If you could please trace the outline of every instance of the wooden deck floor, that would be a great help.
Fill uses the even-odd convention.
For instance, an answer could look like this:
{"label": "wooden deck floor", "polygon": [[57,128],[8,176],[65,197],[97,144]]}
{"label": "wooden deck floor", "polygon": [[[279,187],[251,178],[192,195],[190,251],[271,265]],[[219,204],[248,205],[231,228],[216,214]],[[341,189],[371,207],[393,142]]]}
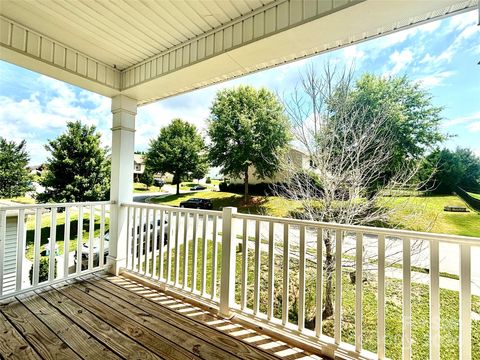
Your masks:
{"label": "wooden deck floor", "polygon": [[222,319],[203,309],[125,278],[96,274],[63,284],[18,296],[0,305],[0,358],[13,359],[212,359],[322,359],[304,351],[231,321]]}

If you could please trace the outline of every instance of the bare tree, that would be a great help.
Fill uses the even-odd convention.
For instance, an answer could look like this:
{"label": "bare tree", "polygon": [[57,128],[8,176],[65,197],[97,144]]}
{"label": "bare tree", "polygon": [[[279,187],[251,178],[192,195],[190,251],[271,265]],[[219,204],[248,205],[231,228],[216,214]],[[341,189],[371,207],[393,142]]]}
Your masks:
{"label": "bare tree", "polygon": [[[292,123],[293,131],[297,146],[306,151],[310,159],[311,168],[306,171],[301,169],[288,158],[282,162],[282,172],[289,181],[274,188],[277,195],[300,202],[303,208],[302,214],[297,214],[309,220],[359,225],[381,225],[387,223],[399,207],[393,196],[419,190],[421,186],[415,180],[420,165],[413,161],[394,169],[385,167],[390,163],[395,136],[387,125],[387,119],[383,111],[379,111],[378,115],[366,121],[368,108],[359,106],[349,101],[349,95],[353,88],[353,71],[327,66],[319,73],[312,67],[308,68],[302,76],[299,84],[290,95],[283,97],[285,109]],[[325,272],[326,276],[323,318],[333,315],[333,276],[335,268],[334,251],[335,234],[327,231],[324,236],[325,254]],[[420,243],[413,246],[420,247]]]}

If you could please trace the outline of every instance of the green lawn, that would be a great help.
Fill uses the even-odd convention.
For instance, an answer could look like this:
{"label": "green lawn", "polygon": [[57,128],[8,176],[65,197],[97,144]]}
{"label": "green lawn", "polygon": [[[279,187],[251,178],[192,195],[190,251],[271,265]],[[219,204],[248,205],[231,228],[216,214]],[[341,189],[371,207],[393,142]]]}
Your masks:
{"label": "green lawn", "polygon": [[179,206],[180,202],[184,201],[190,198],[203,198],[212,200],[214,210],[220,210],[224,207],[230,206],[237,207],[239,212],[245,213],[269,215],[274,216],[284,217],[294,210],[299,210],[298,206],[295,202],[283,199],[284,198],[269,196],[252,196],[249,203],[245,204],[243,200],[243,196],[235,193],[214,191],[207,190],[193,193],[186,193],[178,195],[172,195],[160,198],[149,200],[153,203],[174,206]]}
{"label": "green lawn", "polygon": [[[35,216],[31,215],[27,217],[26,230],[26,242],[27,248],[26,255],[27,259],[32,260],[34,256]],[[57,213],[56,242],[60,254],[63,254],[65,226],[65,213]],[[41,226],[41,244],[40,251],[44,250],[50,236],[51,214],[47,213],[42,215]],[[77,247],[78,223],[78,213],[71,212],[70,219],[70,232],[69,251],[74,251]],[[85,211],[83,217],[82,232],[84,241],[88,241],[90,224],[89,222],[90,216],[89,212]],[[100,237],[100,216],[95,215],[94,232],[95,237]],[[105,220],[105,231],[108,231],[109,221],[108,216]]]}
{"label": "green lawn", "polygon": [[134,188],[133,192],[136,193],[158,192],[160,192],[162,191],[160,187],[154,186],[147,187],[145,184],[141,183],[134,183]]}
{"label": "green lawn", "polygon": [[394,206],[399,209],[392,217],[392,223],[396,224],[400,227],[405,229],[457,235],[480,237],[480,213],[471,210],[464,213],[447,212],[443,211],[444,206],[450,205],[467,206],[459,197],[451,195],[451,196],[406,197],[386,198],[385,200],[389,206]]}
{"label": "green lawn", "polygon": [[22,204],[35,204],[36,202],[35,200],[30,197],[25,197],[24,195],[24,197],[6,198],[0,198],[0,201],[5,200],[3,201],[7,201],[16,202]]}
{"label": "green lawn", "polygon": [[476,199],[480,200],[480,194],[469,192],[467,192],[470,196]]}

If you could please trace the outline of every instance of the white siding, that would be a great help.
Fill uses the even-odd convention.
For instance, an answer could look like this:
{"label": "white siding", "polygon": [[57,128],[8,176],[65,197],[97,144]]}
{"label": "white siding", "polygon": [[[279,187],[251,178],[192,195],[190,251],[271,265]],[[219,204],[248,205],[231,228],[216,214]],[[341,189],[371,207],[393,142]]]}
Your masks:
{"label": "white siding", "polygon": [[[6,230],[5,253],[4,270],[3,293],[15,290],[16,278],[16,256],[17,234],[17,217],[7,217],[6,222]],[[1,231],[4,229],[0,229],[0,233]]]}

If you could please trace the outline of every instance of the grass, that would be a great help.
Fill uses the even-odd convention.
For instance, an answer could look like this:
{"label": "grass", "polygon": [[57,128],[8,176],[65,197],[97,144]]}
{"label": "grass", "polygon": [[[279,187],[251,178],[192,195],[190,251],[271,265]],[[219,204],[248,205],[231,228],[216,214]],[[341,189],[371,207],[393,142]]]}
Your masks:
{"label": "grass", "polygon": [[461,212],[446,212],[442,209],[448,205],[469,207],[459,197],[453,196],[404,197],[388,198],[389,206],[394,206],[399,209],[391,220],[402,228],[411,230],[424,231],[447,234],[480,237],[480,215],[477,211]]}
{"label": "grass", "polygon": [[467,192],[470,196],[478,200],[480,200],[480,194],[469,192]]}
{"label": "grass", "polygon": [[[26,252],[26,258],[33,261],[34,253],[35,221],[35,215],[31,215],[27,217],[26,230],[26,243],[27,247]],[[42,214],[41,221],[41,240],[40,253],[44,250],[49,241],[51,224],[51,213]],[[65,229],[65,213],[57,213],[56,240],[56,245],[58,248],[60,254],[63,254]],[[70,232],[69,251],[74,251],[77,247],[78,223],[78,214],[71,212],[70,219]],[[83,236],[83,242],[87,241],[89,237],[90,220],[90,213],[85,212],[83,216],[82,232]],[[100,216],[95,215],[94,230],[94,237],[100,237]],[[108,216],[105,220],[105,231],[108,231],[109,221]]]}
{"label": "grass", "polygon": [[[426,359],[429,355],[429,285],[413,283],[411,291],[412,317],[412,359]],[[402,359],[402,280],[386,279],[386,356],[393,359]],[[451,359],[458,358],[458,347],[459,335],[458,324],[459,302],[458,292],[440,289],[441,321],[441,359]],[[370,278],[363,286],[362,318],[363,346],[366,350],[377,352],[376,336],[377,332],[377,282]],[[342,270],[342,341],[355,344],[355,285],[350,282],[349,274],[350,268]],[[307,260],[305,275],[306,288],[305,301],[305,327],[313,330],[315,325],[316,275],[316,265],[314,261]],[[298,324],[298,260],[290,257],[289,300],[288,318],[291,323]],[[281,319],[282,315],[283,269],[283,257],[280,252],[274,257],[274,317]],[[267,312],[268,286],[268,258],[266,252],[262,252],[260,263],[260,284],[259,308],[262,313]],[[250,249],[247,256],[247,293],[246,302],[247,308],[253,308],[254,258],[254,251]],[[206,283],[205,287],[207,296],[212,293],[212,280],[213,244],[212,239],[207,239]],[[472,349],[473,359],[480,360],[480,321],[474,320],[472,324]],[[202,238],[197,239],[197,251],[196,290],[201,290],[202,278],[202,263],[203,253]],[[242,253],[237,251],[236,262],[236,280],[235,299],[238,304],[241,300],[241,281]],[[186,288],[192,289],[193,240],[188,243],[188,268]],[[184,248],[182,244],[179,248],[179,282],[177,286],[183,286],[184,270]],[[219,296],[222,245],[218,242],[216,289],[216,296]],[[333,317],[322,321],[322,330],[324,334],[333,337]],[[175,280],[175,249],[173,249],[170,260],[171,270],[170,282]],[[480,314],[480,296],[472,296],[472,311]],[[162,277],[167,278],[167,254],[163,253],[164,267]],[[155,276],[159,276],[159,257],[157,257],[157,272]],[[153,262],[150,258],[149,269],[151,270]]]}
{"label": "grass", "polygon": [[151,199],[150,201],[154,203],[172,206],[179,206],[180,202],[184,201],[190,198],[203,198],[212,200],[214,210],[220,210],[224,207],[230,206],[237,207],[238,211],[244,213],[268,215],[282,217],[286,217],[291,211],[298,210],[299,204],[292,201],[286,200],[280,197],[268,196],[251,196],[249,203],[245,204],[243,196],[235,193],[212,191],[206,190],[206,191],[168,196],[160,198]]}
{"label": "grass", "polygon": [[134,186],[134,188],[133,192],[136,193],[157,192],[161,192],[162,191],[160,187],[154,186],[147,187],[145,184],[136,182],[133,186]]}
{"label": "grass", "polygon": [[5,198],[0,199],[0,201],[4,200],[7,201],[16,202],[22,204],[35,204],[36,202],[34,198],[23,196],[23,197]]}

